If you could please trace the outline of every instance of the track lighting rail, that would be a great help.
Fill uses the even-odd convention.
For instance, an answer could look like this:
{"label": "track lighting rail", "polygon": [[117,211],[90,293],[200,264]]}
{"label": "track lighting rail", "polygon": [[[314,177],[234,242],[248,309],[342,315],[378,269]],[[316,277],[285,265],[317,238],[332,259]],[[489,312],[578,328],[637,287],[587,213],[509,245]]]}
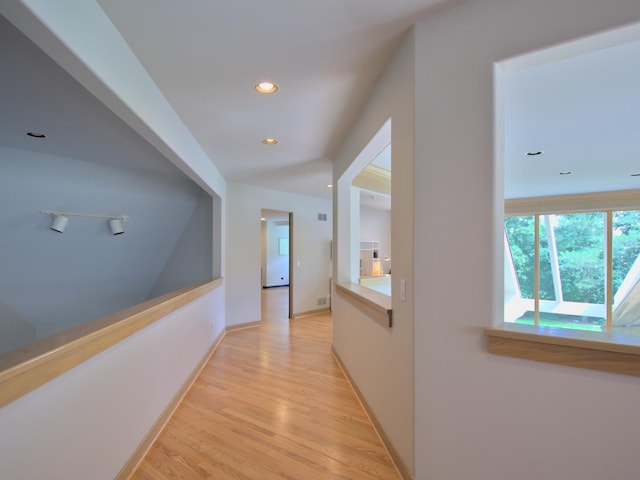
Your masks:
{"label": "track lighting rail", "polygon": [[69,217],[78,217],[104,219],[108,220],[110,230],[113,235],[120,235],[124,233],[124,223],[128,220],[129,216],[125,215],[107,215],[89,214],[55,211],[40,211],[41,214],[52,215],[53,219],[50,229],[58,233],[64,233],[65,230],[69,222]]}
{"label": "track lighting rail", "polygon": [[74,217],[81,217],[90,218],[105,219],[110,220],[115,219],[120,220],[124,222],[129,219],[129,215],[109,215],[89,214],[77,213],[58,211],[40,211],[41,214],[48,214],[56,216],[61,215],[67,217],[73,216]]}

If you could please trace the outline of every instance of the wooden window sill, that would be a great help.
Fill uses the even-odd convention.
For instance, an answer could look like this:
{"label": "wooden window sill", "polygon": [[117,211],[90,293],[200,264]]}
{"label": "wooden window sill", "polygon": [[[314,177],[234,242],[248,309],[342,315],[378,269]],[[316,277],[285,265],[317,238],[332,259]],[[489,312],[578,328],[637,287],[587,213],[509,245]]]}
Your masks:
{"label": "wooden window sill", "polygon": [[391,297],[371,289],[366,288],[354,283],[336,283],[336,293],[362,310],[379,323],[384,326],[390,328],[392,327],[392,318]]}
{"label": "wooden window sill", "polygon": [[640,337],[631,335],[602,333],[558,328],[542,327],[506,323],[499,327],[486,328],[485,332],[489,340],[489,352],[494,354],[562,365],[628,375],[640,376]]}
{"label": "wooden window sill", "polygon": [[169,293],[96,320],[83,324],[61,333],[40,340],[26,346],[20,347],[0,355],[0,408],[76,366],[199,297],[221,285],[224,281],[221,278],[200,283]]}

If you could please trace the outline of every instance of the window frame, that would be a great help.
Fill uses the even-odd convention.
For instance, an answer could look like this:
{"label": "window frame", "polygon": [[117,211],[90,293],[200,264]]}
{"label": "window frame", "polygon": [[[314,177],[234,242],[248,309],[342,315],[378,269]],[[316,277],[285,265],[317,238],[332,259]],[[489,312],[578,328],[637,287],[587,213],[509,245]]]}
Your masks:
{"label": "window frame", "polygon": [[[501,320],[495,325],[485,329],[485,334],[488,339],[488,350],[492,354],[628,375],[640,376],[640,337],[636,335],[606,333],[506,323],[502,311]],[[604,192],[507,200],[505,202],[504,216],[544,215],[629,210],[640,210],[640,190],[625,190],[614,192]],[[611,302],[606,298],[607,310],[613,302],[612,289],[607,288],[607,296],[611,294]],[[607,258],[611,258],[611,238],[607,239]],[[611,222],[607,221],[607,237],[612,235]],[[608,270],[607,283],[611,282],[612,275]],[[607,269],[612,264],[608,260]]]}

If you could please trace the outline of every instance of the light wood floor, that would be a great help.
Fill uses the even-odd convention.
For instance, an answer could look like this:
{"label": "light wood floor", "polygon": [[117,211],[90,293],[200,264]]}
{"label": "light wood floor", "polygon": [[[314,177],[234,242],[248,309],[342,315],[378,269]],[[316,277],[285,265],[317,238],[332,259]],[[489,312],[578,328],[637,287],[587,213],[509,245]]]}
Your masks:
{"label": "light wood floor", "polygon": [[229,332],[135,473],[132,479],[289,479],[293,480],[334,479],[400,479],[398,474],[331,352],[331,314],[315,315],[291,321],[287,320],[288,288],[263,289],[263,320],[260,327]]}

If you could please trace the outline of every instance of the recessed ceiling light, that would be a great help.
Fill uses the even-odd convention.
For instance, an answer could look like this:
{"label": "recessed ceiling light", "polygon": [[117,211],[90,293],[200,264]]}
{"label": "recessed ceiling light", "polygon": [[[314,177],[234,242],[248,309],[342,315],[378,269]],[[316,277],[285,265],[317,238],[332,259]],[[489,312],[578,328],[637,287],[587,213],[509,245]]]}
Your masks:
{"label": "recessed ceiling light", "polygon": [[31,137],[41,139],[46,138],[46,135],[41,133],[33,132],[27,132],[26,135]]}
{"label": "recessed ceiling light", "polygon": [[266,138],[262,140],[262,144],[263,143],[267,145],[274,145],[278,143],[278,140],[274,138]]}
{"label": "recessed ceiling light", "polygon": [[333,184],[327,184],[326,187],[330,189],[333,188]]}
{"label": "recessed ceiling light", "polygon": [[270,94],[274,93],[278,91],[278,87],[275,83],[269,82],[261,82],[256,85],[255,84],[255,89],[260,93],[266,94]]}
{"label": "recessed ceiling light", "polygon": [[261,217],[260,220],[264,222],[265,220],[266,222],[266,218],[265,217]]}
{"label": "recessed ceiling light", "polygon": [[572,171],[562,171],[564,172],[559,172],[559,175],[568,175],[572,174]]}
{"label": "recessed ceiling light", "polygon": [[541,151],[531,151],[526,153],[527,156],[536,156],[541,155],[545,152]]}

